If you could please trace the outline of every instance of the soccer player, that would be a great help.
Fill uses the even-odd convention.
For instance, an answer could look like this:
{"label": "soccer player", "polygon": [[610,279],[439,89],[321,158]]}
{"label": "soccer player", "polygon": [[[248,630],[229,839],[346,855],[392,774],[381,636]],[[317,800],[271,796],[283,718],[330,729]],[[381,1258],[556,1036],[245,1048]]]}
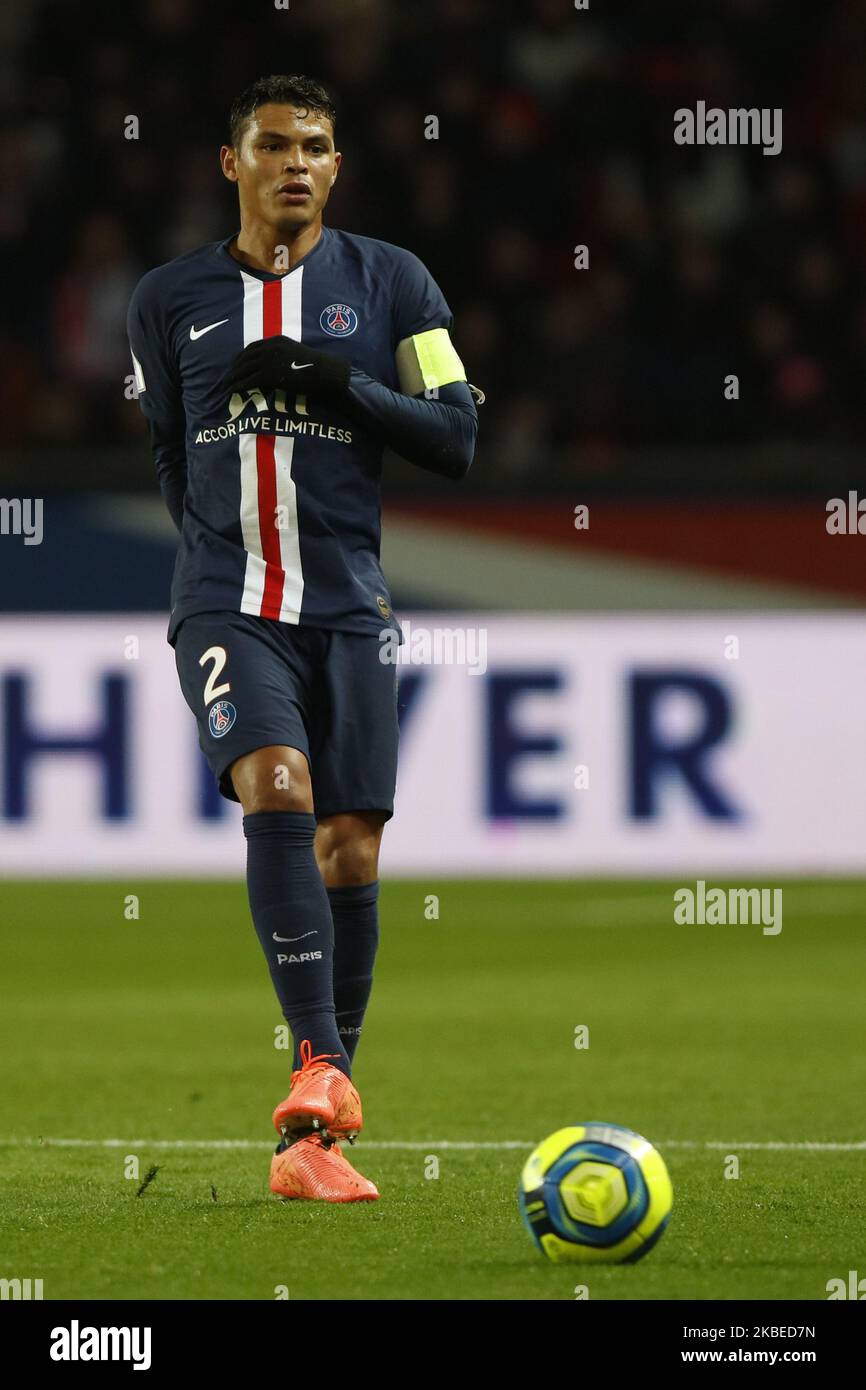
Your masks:
{"label": "soccer player", "polygon": [[256,80],[232,105],[228,143],[219,152],[223,174],[239,188],[240,232],[149,271],[137,286],[129,306],[128,327],[138,398],[147,421],[162,495],[180,533],[168,633],[185,699],[197,719],[200,743],[223,795],[242,805],[250,910],[295,1047],[290,1093],[272,1114],[280,1141],[271,1163],[270,1188],[281,1197],[341,1202],[376,1199],[378,1189],[349,1163],[338,1144],[362,1129],[362,1107],[350,1073],[371,988],[378,937],[378,853],[384,825],[393,813],[398,739],[396,664],[379,658],[401,639],[379,560],[381,459],[386,444],[410,462],[454,480],[464,477],[473,459],[478,420],[473,391],[449,335],[453,317],[438,286],[418,258],[398,246],[323,226],[322,214],[339,171],[333,100],[320,84],[304,76],[274,76]]}

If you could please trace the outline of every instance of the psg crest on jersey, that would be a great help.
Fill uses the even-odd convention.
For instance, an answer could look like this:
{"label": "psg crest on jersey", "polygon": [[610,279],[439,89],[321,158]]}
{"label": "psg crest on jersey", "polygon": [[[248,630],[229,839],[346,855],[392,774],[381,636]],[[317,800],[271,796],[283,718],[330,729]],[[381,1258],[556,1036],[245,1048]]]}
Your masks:
{"label": "psg crest on jersey", "polygon": [[323,310],[320,316],[320,325],[324,332],[336,337],[345,337],[354,333],[358,325],[358,318],[356,312],[349,306],[345,304],[332,304]]}
{"label": "psg crest on jersey", "polygon": [[235,723],[237,716],[237,711],[233,704],[227,701],[219,701],[211,707],[209,714],[209,728],[213,737],[219,738],[225,735]]}

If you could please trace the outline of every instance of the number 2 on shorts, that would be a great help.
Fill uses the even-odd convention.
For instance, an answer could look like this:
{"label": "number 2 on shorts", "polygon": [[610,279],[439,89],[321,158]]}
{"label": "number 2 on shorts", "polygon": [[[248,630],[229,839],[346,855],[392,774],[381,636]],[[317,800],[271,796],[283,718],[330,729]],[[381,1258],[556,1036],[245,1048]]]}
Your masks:
{"label": "number 2 on shorts", "polygon": [[213,700],[220,696],[227,694],[231,690],[230,681],[218,686],[214,685],[227,663],[227,653],[225,648],[221,646],[212,646],[206,650],[200,658],[198,664],[203,668],[208,661],[214,661],[214,666],[206,682],[204,692],[204,702],[206,706]]}

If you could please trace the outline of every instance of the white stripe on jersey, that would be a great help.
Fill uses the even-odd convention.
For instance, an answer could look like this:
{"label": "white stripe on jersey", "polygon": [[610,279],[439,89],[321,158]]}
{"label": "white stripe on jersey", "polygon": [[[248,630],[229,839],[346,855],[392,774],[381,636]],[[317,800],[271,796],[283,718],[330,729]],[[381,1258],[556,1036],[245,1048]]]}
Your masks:
{"label": "white stripe on jersey", "polygon": [[241,271],[244,291],[243,320],[243,346],[247,347],[250,343],[260,340],[263,336],[263,296],[264,286],[260,280]]}
{"label": "white stripe on jersey", "polygon": [[277,436],[275,441],[276,495],[280,525],[278,532],[280,547],[281,562],[285,575],[283,586],[280,614],[281,621],[298,624],[304,588],[304,582],[301,563],[296,492],[296,486],[291,474],[291,469],[295,440],[288,436]]}
{"label": "white stripe on jersey", "polygon": [[244,589],[240,606],[240,612],[260,615],[264,593],[266,565],[263,557],[259,515],[257,450],[257,435],[245,434],[239,437],[241,498],[240,517],[244,547],[247,553]]}
{"label": "white stripe on jersey", "polygon": [[302,280],[304,268],[302,264],[297,270],[284,276],[281,283],[282,321],[282,331],[283,335],[301,342],[302,324]]}

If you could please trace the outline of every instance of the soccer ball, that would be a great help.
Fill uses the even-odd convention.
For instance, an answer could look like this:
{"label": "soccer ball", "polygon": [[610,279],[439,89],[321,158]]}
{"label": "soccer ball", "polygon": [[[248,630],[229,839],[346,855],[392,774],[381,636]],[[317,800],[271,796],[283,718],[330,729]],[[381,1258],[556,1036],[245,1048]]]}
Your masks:
{"label": "soccer ball", "polygon": [[560,1129],[537,1146],[524,1165],[518,1190],[519,1206],[524,1223],[537,1246],[554,1262],[636,1262],[652,1248],[666,1228],[672,1205],[672,1186],[664,1161],[654,1147],[641,1135],[620,1126],[590,1122]]}

